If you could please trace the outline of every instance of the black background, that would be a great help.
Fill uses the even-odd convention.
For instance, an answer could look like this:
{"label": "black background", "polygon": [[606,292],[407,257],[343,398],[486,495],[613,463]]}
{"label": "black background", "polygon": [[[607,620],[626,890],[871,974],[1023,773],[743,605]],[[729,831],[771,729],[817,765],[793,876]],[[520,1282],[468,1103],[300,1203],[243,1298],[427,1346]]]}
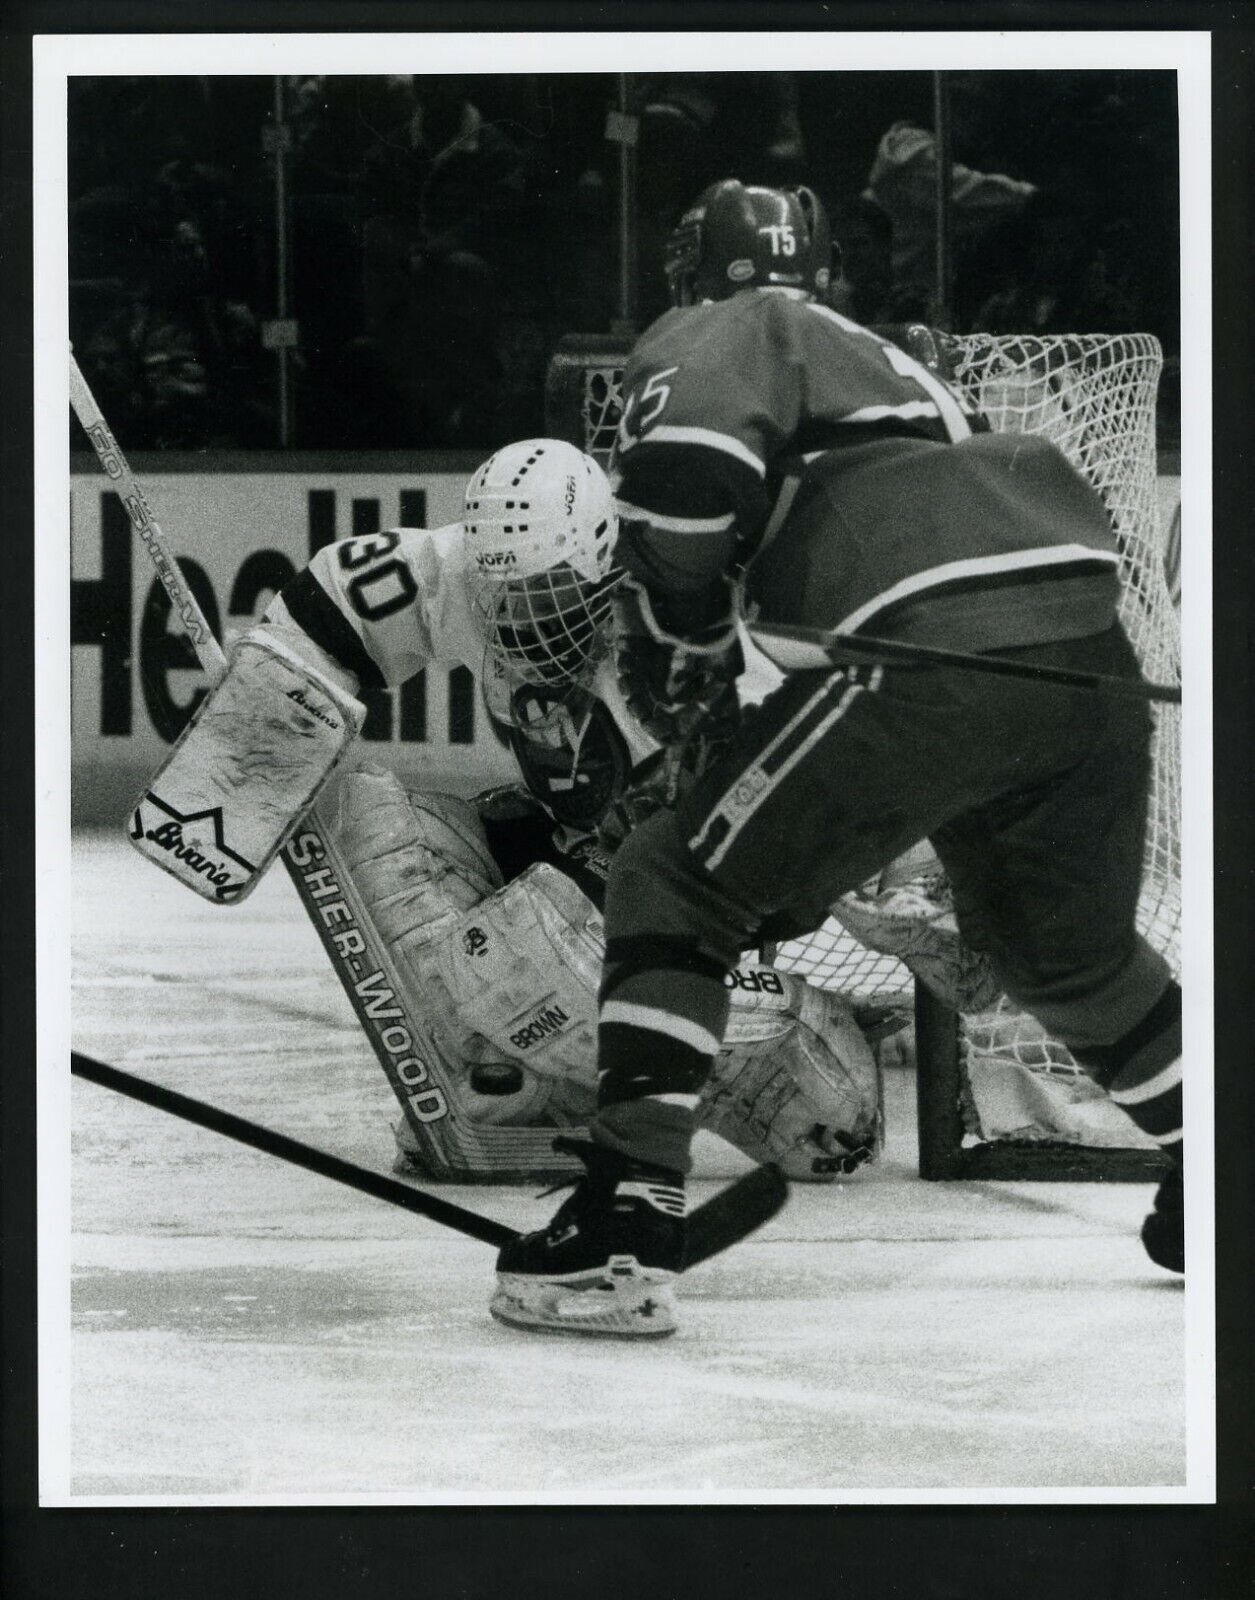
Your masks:
{"label": "black background", "polygon": [[[1226,1600],[1255,1593],[1250,1550],[1255,1544],[1255,1408],[1252,1404],[1252,1221],[1255,1211],[1251,958],[1255,917],[1255,784],[1252,771],[1253,487],[1251,123],[1255,115],[1255,7],[1251,4],[994,4],[665,4],[525,4],[163,3],[27,4],[9,3],[0,44],[0,135],[3,155],[2,376],[3,613],[0,713],[0,984],[0,1184],[4,1301],[0,1371],[3,1515],[0,1585],[7,1596],[192,1600],[200,1596],[384,1597],[398,1594],[492,1600],[523,1595],[627,1595],[660,1600],[739,1595],[850,1595],[912,1600]],[[1219,1506],[1215,1507],[627,1508],[53,1511],[36,1509],[33,752],[30,35],[38,32],[630,29],[1179,28],[1213,30],[1215,573],[1216,1018]],[[1121,1350],[1094,1348],[1093,1361],[1119,1363]]]}

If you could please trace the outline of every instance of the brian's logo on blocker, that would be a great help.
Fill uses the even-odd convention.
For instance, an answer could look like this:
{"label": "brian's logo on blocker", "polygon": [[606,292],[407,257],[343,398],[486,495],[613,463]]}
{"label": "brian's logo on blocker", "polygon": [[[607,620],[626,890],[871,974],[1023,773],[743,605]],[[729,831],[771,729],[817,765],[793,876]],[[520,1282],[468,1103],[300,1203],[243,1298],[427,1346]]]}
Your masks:
{"label": "brian's logo on blocker", "polygon": [[201,878],[213,887],[219,900],[227,899],[244,885],[255,870],[251,862],[230,849],[223,837],[222,808],[215,807],[185,815],[150,791],[137,807],[132,821],[131,838],[144,853],[164,862],[176,875],[186,878]]}

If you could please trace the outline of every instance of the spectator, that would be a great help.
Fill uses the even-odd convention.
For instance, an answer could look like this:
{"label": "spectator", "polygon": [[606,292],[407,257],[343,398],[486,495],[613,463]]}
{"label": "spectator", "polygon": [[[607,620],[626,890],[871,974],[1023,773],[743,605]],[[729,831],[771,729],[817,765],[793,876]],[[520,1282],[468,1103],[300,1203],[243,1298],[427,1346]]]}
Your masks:
{"label": "spectator", "polygon": [[114,426],[136,448],[203,448],[209,445],[255,446],[270,443],[273,435],[260,366],[261,351],[255,317],[244,303],[214,294],[215,274],[196,221],[186,216],[174,224],[170,237],[156,241],[129,288],[120,294],[115,308],[84,338],[82,362]]}
{"label": "spectator", "polygon": [[[540,428],[544,359],[562,331],[606,331],[617,314],[617,160],[604,135],[613,75],[526,75],[485,78],[403,76],[287,78],[290,310],[301,330],[293,364],[297,444],[497,444],[499,432]],[[82,359],[93,349],[151,439],[272,443],[274,358],[259,351],[258,314],[276,314],[275,185],[261,135],[274,114],[273,78],[75,78],[69,86],[71,332]],[[955,326],[1028,331],[1147,328],[1177,347],[1175,86],[1170,73],[997,73],[950,75],[955,181]],[[932,83],[930,73],[757,74],[675,73],[632,80],[641,118],[638,157],[639,324],[648,322],[668,304],[656,259],[680,208],[709,181],[734,170],[748,182],[809,183],[827,202],[845,259],[833,302],[862,321],[895,321],[934,313]]]}
{"label": "spectator", "polygon": [[[907,122],[894,122],[881,140],[863,197],[876,203],[888,216],[892,230],[891,266],[892,282],[889,303],[881,310],[890,320],[925,319],[935,310],[936,290],[935,264],[937,155],[934,133]],[[1001,217],[1022,211],[1037,186],[999,174],[984,174],[954,162],[951,177],[951,209],[955,260],[969,254]]]}
{"label": "spectator", "polygon": [[[503,282],[543,285],[547,259],[537,194],[529,182],[529,156],[507,132],[481,115],[461,78],[423,80],[413,87],[407,115],[367,150],[364,159],[377,206],[363,226],[366,349],[359,348],[354,358],[359,370],[369,369],[389,391],[388,415],[404,436],[397,443],[451,447],[484,445],[486,429],[503,405],[518,409],[518,396],[507,402],[502,390],[518,383],[520,351],[536,341],[528,334],[509,338],[510,369],[503,363]],[[394,174],[390,187],[379,184],[384,171]],[[530,411],[539,421],[539,389]]]}
{"label": "spectator", "polygon": [[367,251],[373,267],[368,334],[355,345],[350,367],[384,388],[384,413],[397,433],[377,442],[380,446],[467,447],[482,445],[482,421],[497,403],[501,374],[498,348],[500,309],[496,275],[482,258],[466,250],[440,249],[404,254],[396,234],[377,229],[378,219],[367,225]]}
{"label": "spectator", "polygon": [[111,424],[131,447],[141,449],[194,448],[204,443],[208,410],[208,388],[205,368],[198,355],[194,333],[180,317],[161,305],[150,280],[134,286],[122,307],[96,330],[82,353],[84,369]]}

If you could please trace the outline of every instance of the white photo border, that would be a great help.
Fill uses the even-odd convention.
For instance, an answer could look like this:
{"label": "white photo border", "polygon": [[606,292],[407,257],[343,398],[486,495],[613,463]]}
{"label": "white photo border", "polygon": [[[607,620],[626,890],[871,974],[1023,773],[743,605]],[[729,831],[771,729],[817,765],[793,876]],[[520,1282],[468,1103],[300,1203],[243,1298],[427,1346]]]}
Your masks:
{"label": "white photo border", "polygon": [[[38,1209],[39,1497],[41,1506],[412,1506],[407,1494],[82,1496],[70,1489],[70,1013],[70,688],[67,394],[68,321],[66,128],[67,80],[73,76],[465,73],[702,71],[1153,70],[1175,70],[1179,87],[1180,169],[1183,585],[1183,922],[1185,1022],[1186,1209],[1191,1265],[1186,1287],[1187,1474],[1181,1488],[1124,1490],[1108,1488],[842,1491],[845,1504],[1212,1504],[1215,1499],[1215,1297],[1213,1187],[1213,986],[1211,583],[1211,245],[1210,35],[1202,31],[628,33],[37,34],[33,40],[35,371],[36,875]],[[621,1496],[531,1493],[422,1495],[423,1505],[669,1504],[686,1497],[678,1491]],[[703,1505],[830,1503],[831,1499],[747,1488],[703,1498]]]}

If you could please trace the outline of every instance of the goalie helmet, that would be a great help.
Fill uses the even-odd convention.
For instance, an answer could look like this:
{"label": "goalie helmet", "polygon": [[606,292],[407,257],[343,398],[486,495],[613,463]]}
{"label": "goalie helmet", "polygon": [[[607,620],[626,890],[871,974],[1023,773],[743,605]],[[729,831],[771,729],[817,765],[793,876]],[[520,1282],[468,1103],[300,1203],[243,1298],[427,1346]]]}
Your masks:
{"label": "goalie helmet", "polygon": [[532,684],[559,688],[580,683],[589,676],[604,646],[605,627],[610,617],[610,594],[620,575],[611,566],[618,525],[609,483],[600,466],[574,446],[557,439],[533,439],[503,447],[480,466],[465,490],[464,531],[468,589],[477,620],[484,633],[489,661],[513,685]]}
{"label": "goalie helmet", "polygon": [[833,259],[831,233],[824,207],[812,190],[804,187],[781,189],[744,185],[737,179],[724,179],[708,187],[682,216],[667,243],[663,262],[674,306],[722,300],[748,287],[791,288],[822,300],[827,300]]}

